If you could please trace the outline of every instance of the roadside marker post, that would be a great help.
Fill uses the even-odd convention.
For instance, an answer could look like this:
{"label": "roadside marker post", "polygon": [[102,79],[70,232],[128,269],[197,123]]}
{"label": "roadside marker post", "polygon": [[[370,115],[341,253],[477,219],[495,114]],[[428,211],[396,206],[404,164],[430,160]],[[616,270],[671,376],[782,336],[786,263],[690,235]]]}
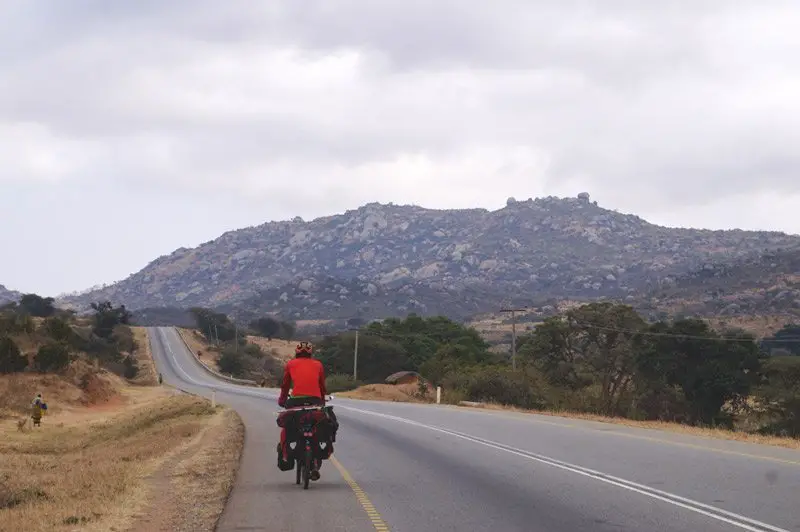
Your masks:
{"label": "roadside marker post", "polygon": [[211,404],[212,408],[216,408],[216,390],[212,390],[211,399]]}
{"label": "roadside marker post", "polygon": [[436,393],[436,403],[439,404],[441,403],[441,386],[437,386]]}

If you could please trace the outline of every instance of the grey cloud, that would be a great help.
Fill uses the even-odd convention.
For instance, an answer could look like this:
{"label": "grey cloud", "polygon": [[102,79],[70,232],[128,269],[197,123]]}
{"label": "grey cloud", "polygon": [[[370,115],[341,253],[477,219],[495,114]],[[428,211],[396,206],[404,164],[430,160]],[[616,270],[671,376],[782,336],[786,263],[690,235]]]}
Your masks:
{"label": "grey cloud", "polygon": [[[469,155],[478,145],[496,147],[484,167],[506,167],[502,147],[526,147],[548,159],[550,165],[528,179],[554,189],[566,181],[614,191],[615,198],[639,198],[650,207],[666,202],[705,202],[734,191],[770,187],[788,192],[800,190],[796,150],[800,112],[792,92],[775,87],[800,85],[800,73],[790,64],[798,55],[798,42],[769,31],[772,23],[799,21],[795,2],[750,3],[725,1],[605,2],[503,0],[495,2],[425,2],[311,1],[301,2],[197,1],[114,3],[87,0],[53,3],[7,2],[0,10],[1,18],[21,21],[0,42],[15,53],[0,62],[0,123],[38,122],[55,138],[88,154],[77,158],[73,179],[101,178],[174,187],[190,182],[248,196],[265,180],[300,176],[309,189],[338,190],[343,180],[364,181],[364,168],[385,171],[390,162],[409,155],[424,155],[434,166]],[[350,53],[353,61],[310,67],[300,63]],[[301,55],[286,60],[271,53],[292,48]],[[377,190],[387,175],[374,174],[371,182]],[[691,183],[690,195],[676,184]],[[432,195],[441,189],[433,182],[428,190]]]}

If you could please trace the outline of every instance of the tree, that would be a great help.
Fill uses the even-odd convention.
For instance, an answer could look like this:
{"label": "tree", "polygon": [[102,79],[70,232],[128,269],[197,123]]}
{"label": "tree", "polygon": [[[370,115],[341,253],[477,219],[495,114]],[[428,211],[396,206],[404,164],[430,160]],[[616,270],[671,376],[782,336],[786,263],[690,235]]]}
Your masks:
{"label": "tree", "polygon": [[34,362],[37,370],[42,373],[51,372],[60,372],[67,368],[70,362],[70,356],[69,351],[66,345],[62,343],[52,342],[48,342],[39,348],[34,358]]}
{"label": "tree", "polygon": [[796,356],[800,356],[800,325],[794,324],[787,324],[772,336],[762,340],[761,346],[768,354],[780,350],[784,350],[789,353]]}
{"label": "tree", "polygon": [[[404,370],[410,370],[414,368],[402,346],[394,341],[370,335],[362,335],[359,339],[358,366],[358,379],[367,383],[381,383],[387,377],[393,373]],[[318,355],[326,369],[326,373],[334,374],[338,373],[353,374],[355,334],[349,332],[344,334],[326,337],[319,345]]]}
{"label": "tree", "polygon": [[138,364],[136,360],[133,356],[129,355],[125,357],[123,362],[124,368],[124,377],[129,380],[133,379],[137,376],[139,372],[139,368]]}
{"label": "tree", "polygon": [[65,319],[54,316],[48,318],[43,321],[40,327],[41,331],[53,340],[57,342],[71,342],[75,335],[75,333],[69,323]]}
{"label": "tree", "polygon": [[626,410],[634,388],[637,348],[640,342],[640,334],[647,324],[630,306],[603,302],[588,304],[568,311],[565,315],[549,318],[535,328],[532,333],[521,338],[519,352],[523,363],[530,363],[540,370],[550,384],[575,391],[591,387],[596,389],[594,409],[608,415],[620,415]]}
{"label": "tree", "polygon": [[130,326],[118,324],[113,329],[111,339],[118,350],[129,353],[133,353],[137,350],[138,346]]}
{"label": "tree", "polygon": [[31,315],[32,316],[45,318],[54,315],[56,310],[54,305],[55,299],[50,297],[44,298],[36,294],[24,294],[19,301],[19,307],[22,311]]}
{"label": "tree", "polygon": [[132,314],[122,305],[116,308],[108,301],[92,303],[91,308],[95,311],[93,332],[98,336],[105,339],[111,339],[114,329],[118,325],[129,325]]}
{"label": "tree", "polygon": [[755,393],[757,403],[769,418],[767,424],[759,431],[763,433],[779,434],[792,437],[800,437],[800,357],[794,356],[786,356],[782,357],[772,357],[765,361],[762,374],[764,378]]}
{"label": "tree", "polygon": [[225,349],[220,355],[217,360],[219,368],[222,373],[238,377],[242,376],[245,369],[245,365],[243,357],[243,354],[237,352],[231,349]]}
{"label": "tree", "polygon": [[296,332],[296,324],[289,322],[281,322],[281,328],[280,337],[290,342],[294,337]]}
{"label": "tree", "polygon": [[712,330],[707,322],[697,319],[681,319],[670,325],[660,323],[650,327],[649,359],[640,359],[639,365],[643,372],[651,376],[660,373],[663,377],[663,383],[670,386],[679,386],[687,403],[689,421],[694,424],[730,423],[730,419],[720,413],[725,403],[741,404],[747,397],[758,376],[761,364],[758,347],[753,336],[739,331],[730,331],[722,336]]}
{"label": "tree", "polygon": [[2,336],[0,339],[0,373],[6,374],[24,371],[28,365],[28,361],[14,341],[9,336]]}
{"label": "tree", "polygon": [[282,330],[282,323],[275,319],[270,317],[262,317],[250,323],[250,327],[263,336],[268,338],[270,341]]}
{"label": "tree", "polygon": [[[210,341],[216,341],[227,342],[237,340],[236,327],[230,320],[226,314],[213,311],[213,310],[200,307],[194,307],[189,310],[194,317],[198,328],[205,337]],[[240,333],[240,337],[244,336]]]}
{"label": "tree", "polygon": [[585,369],[595,383],[600,384],[600,411],[609,415],[618,415],[622,413],[623,403],[631,390],[635,371],[636,349],[640,341],[640,332],[646,327],[646,323],[630,306],[608,303],[594,303],[570,310],[567,314],[568,318],[581,332],[579,339],[582,349],[583,360]]}
{"label": "tree", "polygon": [[413,364],[413,369],[417,369],[436,354],[440,347],[447,345],[458,345],[463,348],[462,352],[470,351],[470,357],[478,361],[485,361],[491,358],[488,349],[488,345],[474,328],[467,327],[442,316],[423,318],[415,314],[410,314],[406,319],[390,318],[381,322],[373,322],[364,329],[364,336],[372,335],[390,339],[400,344],[407,354]]}

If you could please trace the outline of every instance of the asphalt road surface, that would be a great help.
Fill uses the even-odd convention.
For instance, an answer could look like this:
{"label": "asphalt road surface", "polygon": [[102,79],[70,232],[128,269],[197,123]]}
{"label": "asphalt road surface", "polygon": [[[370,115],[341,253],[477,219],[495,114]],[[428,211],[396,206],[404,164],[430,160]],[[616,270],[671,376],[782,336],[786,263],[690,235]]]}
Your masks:
{"label": "asphalt road surface", "polygon": [[502,532],[645,531],[800,531],[800,451],[563,418],[450,407],[336,399],[332,401],[341,424],[333,461],[323,463],[322,478],[306,492],[294,483],[294,472],[281,472],[276,466],[276,444],[278,439],[276,390],[242,387],[216,380],[201,368],[173,328],[149,328],[154,358],[165,382],[186,391],[209,397],[214,388],[217,401],[235,407],[246,425],[245,446],[238,478],[217,530],[224,531],[414,531]]}

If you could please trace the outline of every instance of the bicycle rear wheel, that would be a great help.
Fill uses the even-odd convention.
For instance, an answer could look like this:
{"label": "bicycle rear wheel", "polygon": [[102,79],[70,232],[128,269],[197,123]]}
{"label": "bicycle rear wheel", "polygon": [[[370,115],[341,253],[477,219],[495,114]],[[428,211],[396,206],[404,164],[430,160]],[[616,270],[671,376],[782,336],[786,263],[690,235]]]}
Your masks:
{"label": "bicycle rear wheel", "polygon": [[308,489],[310,480],[310,477],[313,459],[311,449],[306,449],[304,458],[303,462],[303,475],[302,473],[303,481],[303,489]]}

